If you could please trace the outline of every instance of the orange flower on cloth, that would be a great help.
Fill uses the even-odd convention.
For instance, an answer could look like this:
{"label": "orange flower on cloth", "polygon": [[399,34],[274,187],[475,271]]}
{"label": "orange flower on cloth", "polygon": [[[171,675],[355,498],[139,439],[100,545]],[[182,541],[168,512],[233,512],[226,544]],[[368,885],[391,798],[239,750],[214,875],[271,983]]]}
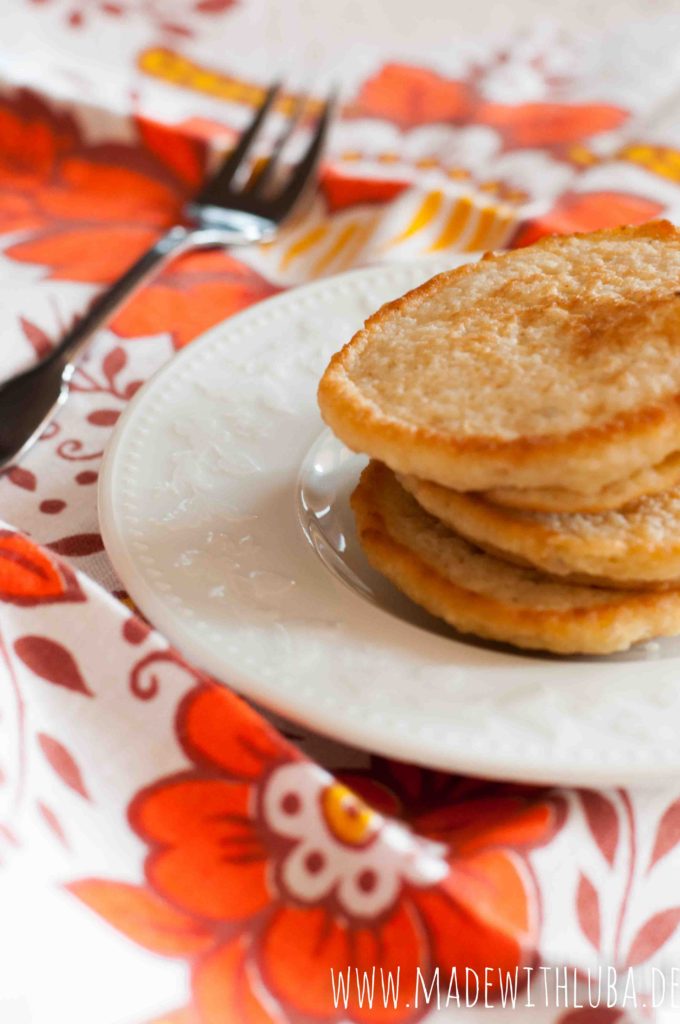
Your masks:
{"label": "orange flower on cloth", "polygon": [[665,209],[664,205],[647,198],[633,194],[610,191],[587,193],[569,193],[560,198],[553,208],[536,218],[521,225],[517,233],[510,243],[512,247],[526,246],[547,235],[589,231],[633,224],[640,224],[659,216]]}
{"label": "orange flower on cloth", "polygon": [[326,167],[321,175],[319,185],[330,212],[334,213],[359,204],[377,205],[389,202],[397,198],[409,187],[410,183],[404,180],[368,177],[350,173],[343,169]]}
{"label": "orange flower on cloth", "polygon": [[620,126],[628,117],[627,111],[613,105],[601,103],[579,103],[533,102],[514,104],[488,102],[478,93],[473,75],[468,81],[447,78],[429,69],[394,62],[385,65],[362,85],[348,112],[351,116],[380,118],[391,121],[403,129],[409,129],[425,124],[441,123],[460,124],[470,123],[485,124],[498,130],[508,148],[549,147],[574,142],[603,131],[610,131]]}
{"label": "orange flower on cloth", "polygon": [[74,573],[67,564],[54,559],[41,547],[24,535],[14,531],[0,529],[0,601],[22,606],[79,601],[84,601],[85,597]]}
{"label": "orange flower on cloth", "polygon": [[[323,769],[303,759],[264,722],[228,692],[209,683],[194,688],[179,708],[176,731],[193,767],[145,788],[132,801],[129,816],[134,829],[149,846],[145,888],[98,879],[79,880],[68,888],[133,940],[161,954],[187,957],[192,963],[193,1002],[199,1020],[207,1024],[345,1020],[392,1023],[416,1020],[427,1008],[413,1004],[418,969],[427,980],[438,966],[445,972],[445,992],[452,967],[511,971],[524,962],[536,938],[537,900],[530,873],[511,845],[543,842],[555,826],[550,806],[513,805],[509,814],[495,806],[493,828],[482,814],[480,828],[447,828],[446,841],[418,836],[401,822],[386,818]],[[334,1005],[331,971],[347,976],[347,970],[399,972],[399,1004],[360,1006],[355,993],[341,1009]]]}
{"label": "orange flower on cloth", "polygon": [[86,140],[74,116],[54,109],[34,93],[24,90],[0,99],[0,130],[4,142],[0,154],[0,232],[26,232],[26,237],[7,248],[12,259],[46,266],[49,277],[99,284],[111,281],[157,238],[163,228],[180,218],[183,202],[198,188],[205,173],[206,146],[186,136],[141,120],[135,124],[137,138],[128,143],[93,143]]}
{"label": "orange flower on cloth", "polygon": [[182,347],[223,318],[276,293],[280,290],[251,268],[220,249],[190,253],[174,262],[157,278],[130,301],[115,318],[112,325],[113,330],[124,338],[164,332],[171,333],[175,347]]}
{"label": "orange flower on cloth", "polygon": [[[181,222],[184,203],[199,189],[206,170],[207,148],[205,142],[174,127],[167,127],[139,118],[133,124],[137,137],[126,143],[94,143],[87,140],[74,116],[56,110],[28,90],[0,98],[0,233],[20,232],[23,236],[4,250],[12,260],[45,266],[48,278],[102,285],[113,281],[173,223]],[[169,331],[179,347],[208,326],[276,290],[258,274],[221,252],[188,255],[183,262],[145,288],[114,322],[113,328],[124,337]]]}
{"label": "orange flower on cloth", "polygon": [[447,844],[453,853],[470,853],[482,846],[501,846],[517,848],[531,848],[549,841],[563,822],[565,811],[562,801],[554,795],[545,801],[535,787],[491,782],[420,767],[380,757],[371,757],[370,771],[341,773],[339,777],[368,803],[387,817],[398,819],[406,823],[421,835]]}
{"label": "orange flower on cloth", "polygon": [[461,122],[467,119],[471,108],[470,86],[465,81],[447,78],[426,68],[394,62],[383,65],[379,71],[363,83],[355,100],[347,112],[354,116],[379,118],[391,121],[405,130],[424,124]]}

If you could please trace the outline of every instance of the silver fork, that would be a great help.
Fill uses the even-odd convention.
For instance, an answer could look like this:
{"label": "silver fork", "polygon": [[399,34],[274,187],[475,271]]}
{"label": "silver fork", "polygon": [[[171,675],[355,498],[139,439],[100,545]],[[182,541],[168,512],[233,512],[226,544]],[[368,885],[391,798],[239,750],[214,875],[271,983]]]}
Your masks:
{"label": "silver fork", "polygon": [[96,298],[83,316],[40,363],[0,385],[0,470],[18,460],[31,446],[67,398],[77,357],[92,337],[145,281],[171,259],[192,249],[242,245],[270,239],[313,183],[335,104],[333,97],[323,105],[314,131],[305,151],[284,182],[274,188],[282,151],[299,121],[304,108],[304,101],[300,101],[279,136],[268,159],[245,186],[237,185],[236,178],[246,167],[247,155],[280,93],[280,84],[270,88],[248,127],[235,147],[195,199],[186,204],[183,212],[186,223],[173,226],[108,289]]}

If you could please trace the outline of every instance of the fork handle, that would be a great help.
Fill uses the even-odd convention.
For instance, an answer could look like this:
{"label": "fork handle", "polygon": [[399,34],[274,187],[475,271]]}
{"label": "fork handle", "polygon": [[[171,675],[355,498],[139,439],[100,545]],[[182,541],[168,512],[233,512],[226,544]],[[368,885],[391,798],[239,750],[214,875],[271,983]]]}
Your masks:
{"label": "fork handle", "polygon": [[[152,275],[173,258],[191,249],[224,246],[226,242],[224,231],[220,232],[210,229],[193,229],[176,225],[168,231],[127,270],[113,285],[95,298],[85,313],[61,339],[48,356],[50,360],[60,359],[65,365],[73,361],[99,328],[105,325],[118,310]],[[236,235],[232,242],[237,243],[240,239]]]}

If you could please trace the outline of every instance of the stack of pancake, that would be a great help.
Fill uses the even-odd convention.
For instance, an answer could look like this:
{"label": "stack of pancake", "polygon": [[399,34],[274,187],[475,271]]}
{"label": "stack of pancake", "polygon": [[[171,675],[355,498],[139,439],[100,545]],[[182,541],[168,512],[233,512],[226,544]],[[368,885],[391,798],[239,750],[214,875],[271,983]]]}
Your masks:
{"label": "stack of pancake", "polygon": [[320,384],[319,401],[323,417],[343,443],[372,457],[352,498],[361,543],[371,563],[412,599],[459,630],[525,647],[564,653],[609,653],[653,637],[680,633],[680,231],[666,221],[643,226],[550,239],[440,275],[377,312],[331,362]]}

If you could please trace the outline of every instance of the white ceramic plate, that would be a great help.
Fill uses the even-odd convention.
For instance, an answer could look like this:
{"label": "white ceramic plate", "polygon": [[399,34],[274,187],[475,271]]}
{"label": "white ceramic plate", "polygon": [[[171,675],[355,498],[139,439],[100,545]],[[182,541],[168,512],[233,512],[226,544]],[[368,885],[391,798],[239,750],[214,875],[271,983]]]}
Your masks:
{"label": "white ceramic plate", "polygon": [[420,611],[369,569],[356,543],[347,497],[365,460],[346,452],[324,429],[316,405],[316,384],[329,358],[375,308],[442,269],[431,262],[356,271],[278,296],[217,326],[185,350],[141,390],[120,421],[108,449],[100,485],[100,519],[106,547],[122,580],[142,610],[188,657],[240,691],[292,719],[349,743],[426,765],[508,779],[601,785],[667,778],[680,773],[680,642],[662,641],[613,658],[562,659],[530,655],[462,638]]}

